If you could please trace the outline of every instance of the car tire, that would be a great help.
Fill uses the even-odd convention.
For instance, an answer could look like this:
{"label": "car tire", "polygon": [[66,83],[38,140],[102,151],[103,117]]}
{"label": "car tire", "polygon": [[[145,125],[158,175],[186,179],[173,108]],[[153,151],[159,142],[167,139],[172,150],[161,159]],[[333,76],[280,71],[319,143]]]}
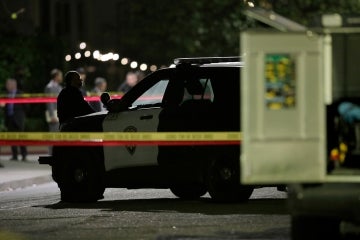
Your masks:
{"label": "car tire", "polygon": [[[101,157],[99,153],[93,149],[75,149],[67,148],[62,152],[61,157],[58,157],[56,163],[53,167],[53,177],[55,174],[61,193],[61,200],[64,202],[95,202],[100,199],[102,199],[105,189],[103,181],[104,169],[104,165]],[[88,153],[85,158],[84,153]]]}
{"label": "car tire", "polygon": [[248,186],[240,185],[239,163],[237,161],[217,159],[211,162],[208,167],[207,176],[207,188],[210,195],[213,201],[218,202],[236,202],[247,201],[250,197],[254,189],[252,186]]}
{"label": "car tire", "polygon": [[176,196],[182,199],[189,200],[194,200],[199,199],[199,198],[207,193],[207,190],[205,186],[198,184],[194,184],[196,185],[179,186],[175,186],[170,188],[171,192]]}
{"label": "car tire", "polygon": [[340,228],[340,220],[335,218],[326,217],[308,216],[292,216],[291,221],[291,240],[314,239],[341,239]]}

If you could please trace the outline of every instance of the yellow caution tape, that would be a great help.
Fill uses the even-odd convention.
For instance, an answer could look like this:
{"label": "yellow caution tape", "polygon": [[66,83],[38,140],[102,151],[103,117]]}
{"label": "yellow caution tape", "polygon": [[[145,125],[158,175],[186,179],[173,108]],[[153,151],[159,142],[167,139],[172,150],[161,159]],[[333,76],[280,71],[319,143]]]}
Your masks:
{"label": "yellow caution tape", "polygon": [[4,141],[8,140],[31,141],[241,141],[241,132],[2,132],[0,135],[0,140]]}

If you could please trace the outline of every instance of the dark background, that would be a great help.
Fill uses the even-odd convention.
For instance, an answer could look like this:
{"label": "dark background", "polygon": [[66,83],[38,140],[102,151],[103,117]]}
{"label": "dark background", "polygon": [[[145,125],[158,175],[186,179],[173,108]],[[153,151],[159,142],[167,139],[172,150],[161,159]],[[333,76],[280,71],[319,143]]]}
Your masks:
{"label": "dark background", "polygon": [[[323,13],[331,13],[352,14],[360,12],[360,1],[356,0],[341,1],[335,0],[259,0],[255,1],[237,0],[182,0],[178,1],[158,0],[20,0],[0,0],[0,89],[8,77],[15,77],[20,83],[23,90],[29,93],[41,93],[49,79],[49,71],[55,67],[64,71],[84,67],[88,72],[86,87],[91,88],[95,77],[100,76],[105,77],[109,84],[108,91],[115,90],[123,80],[127,71],[131,70],[129,65],[121,65],[120,60],[103,62],[96,60],[91,57],[77,60],[73,57],[75,53],[85,51],[79,49],[79,42],[86,42],[87,46],[85,50],[118,53],[121,58],[125,57],[138,62],[159,67],[170,65],[175,57],[214,56],[232,56],[240,54],[239,43],[240,32],[250,27],[269,27],[246,17],[243,12],[251,1],[257,6],[269,9],[307,26],[316,25],[316,17]],[[45,128],[42,104],[32,104],[28,115],[27,130],[31,131]],[[69,53],[73,59],[66,63],[65,58]],[[143,74],[149,74],[148,70]]]}

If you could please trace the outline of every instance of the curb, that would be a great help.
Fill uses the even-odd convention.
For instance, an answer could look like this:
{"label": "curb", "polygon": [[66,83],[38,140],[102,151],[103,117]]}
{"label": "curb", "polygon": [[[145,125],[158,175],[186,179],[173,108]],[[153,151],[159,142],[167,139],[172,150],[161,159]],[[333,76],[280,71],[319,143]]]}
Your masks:
{"label": "curb", "polygon": [[0,183],[0,192],[5,191],[11,191],[15,189],[28,187],[30,186],[52,182],[53,180],[51,175],[43,175],[45,176],[40,176],[26,179],[18,180],[2,183]]}

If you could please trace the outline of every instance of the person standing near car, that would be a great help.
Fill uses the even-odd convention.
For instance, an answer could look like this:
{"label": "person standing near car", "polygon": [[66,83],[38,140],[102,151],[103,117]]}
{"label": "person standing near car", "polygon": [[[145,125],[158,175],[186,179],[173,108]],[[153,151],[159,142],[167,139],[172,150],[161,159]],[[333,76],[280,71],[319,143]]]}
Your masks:
{"label": "person standing near car", "polygon": [[[62,71],[56,68],[55,68],[51,70],[50,75],[51,78],[44,90],[44,92],[46,96],[57,97],[60,92],[62,88],[61,84],[63,80],[63,75]],[[45,118],[47,123],[48,123],[49,131],[51,132],[55,132],[59,131],[59,120],[57,114],[57,104],[52,102],[50,102],[46,104]],[[52,154],[52,146],[49,146],[49,153]]]}
{"label": "person standing near car", "polygon": [[124,94],[130,90],[132,88],[139,82],[138,75],[134,72],[131,71],[126,74],[125,81],[119,86],[118,91],[123,93]]}
{"label": "person standing near car", "polygon": [[[99,96],[106,91],[107,87],[107,81],[103,78],[101,77],[97,77],[94,82],[94,86],[95,85],[91,92],[93,95],[98,96]],[[101,111],[105,111],[106,109],[101,101],[94,101],[89,103],[93,108],[95,111],[99,112]]]}
{"label": "person standing near car", "polygon": [[65,86],[62,90],[58,96],[57,101],[58,119],[59,117],[60,129],[63,124],[72,119],[78,116],[86,115],[87,114],[94,113],[95,111],[84,98],[80,89],[83,85],[83,81],[80,75],[77,71],[70,71],[65,74]]}
{"label": "person standing near car", "polygon": [[[9,132],[20,132],[24,131],[25,127],[25,119],[26,115],[25,108],[24,104],[14,103],[9,103],[5,104],[4,108],[5,112],[5,126]],[[18,95],[22,93],[17,87],[17,82],[14,78],[10,78],[6,80],[6,85],[5,85],[8,98],[11,99],[15,98],[17,94]],[[18,161],[18,146],[11,146],[12,156],[10,160]],[[27,161],[27,150],[26,146],[20,146],[20,152],[22,157],[22,161]]]}
{"label": "person standing near car", "polygon": [[[63,80],[63,74],[61,70],[57,69],[53,69],[50,73],[51,79],[47,85],[46,86],[44,91],[47,96],[53,96],[57,97],[60,92],[62,88],[61,84]],[[47,123],[48,123],[49,129],[50,132],[54,132],[58,131],[59,127],[59,120],[57,116],[57,104],[55,103],[47,103],[46,106],[46,110],[45,114]]]}

